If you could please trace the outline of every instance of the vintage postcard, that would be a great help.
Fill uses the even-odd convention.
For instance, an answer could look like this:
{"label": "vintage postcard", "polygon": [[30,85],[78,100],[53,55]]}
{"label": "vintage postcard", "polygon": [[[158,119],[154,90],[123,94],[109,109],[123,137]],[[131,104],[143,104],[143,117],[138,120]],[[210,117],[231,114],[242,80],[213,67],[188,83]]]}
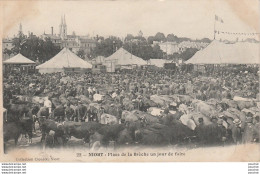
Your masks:
{"label": "vintage postcard", "polygon": [[66,1],[0,1],[1,13],[1,87],[0,158],[1,162],[177,162],[181,161],[186,162],[228,162],[232,161],[245,162],[259,162],[260,157],[259,140],[260,95],[259,90],[260,37],[259,22],[259,0],[166,0]]}

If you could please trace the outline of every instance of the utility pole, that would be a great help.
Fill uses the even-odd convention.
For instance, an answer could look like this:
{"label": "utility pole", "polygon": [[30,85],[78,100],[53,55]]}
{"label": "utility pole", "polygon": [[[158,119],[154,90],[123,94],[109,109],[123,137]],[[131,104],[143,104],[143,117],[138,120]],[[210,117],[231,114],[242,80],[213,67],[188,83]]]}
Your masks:
{"label": "utility pole", "polygon": [[115,41],[113,41],[113,54],[115,51]]}
{"label": "utility pole", "polygon": [[[216,19],[214,17],[214,40],[215,40],[216,28],[215,30],[216,24]],[[215,14],[215,16],[216,16],[216,15]]]}
{"label": "utility pole", "polygon": [[132,40],[130,41],[131,45],[131,60],[132,58]]}
{"label": "utility pole", "polygon": [[166,42],[166,59],[168,59],[168,50],[167,39]]}

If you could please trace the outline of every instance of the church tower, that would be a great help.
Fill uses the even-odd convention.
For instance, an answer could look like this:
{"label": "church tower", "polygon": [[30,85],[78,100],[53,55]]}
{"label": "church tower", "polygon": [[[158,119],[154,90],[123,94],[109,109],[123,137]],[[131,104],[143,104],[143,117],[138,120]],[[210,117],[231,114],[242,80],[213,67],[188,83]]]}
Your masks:
{"label": "church tower", "polygon": [[63,33],[62,35],[63,27],[63,18],[61,16],[61,22],[59,26],[60,30],[59,34],[61,38],[62,40],[63,38]]}
{"label": "church tower", "polygon": [[19,38],[21,36],[23,36],[22,25],[20,22],[18,34]]}
{"label": "church tower", "polygon": [[66,23],[65,14],[63,19],[63,17],[61,17],[60,32],[60,36],[62,40],[68,39],[67,38],[67,27]]}
{"label": "church tower", "polygon": [[64,39],[67,39],[67,28],[65,16],[64,14],[64,18],[63,29]]}

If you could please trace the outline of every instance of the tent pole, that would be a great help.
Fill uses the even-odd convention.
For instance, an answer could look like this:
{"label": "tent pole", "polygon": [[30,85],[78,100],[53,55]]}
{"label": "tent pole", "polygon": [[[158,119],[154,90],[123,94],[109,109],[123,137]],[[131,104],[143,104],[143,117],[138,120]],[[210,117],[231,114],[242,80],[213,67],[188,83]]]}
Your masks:
{"label": "tent pole", "polygon": [[215,26],[216,28],[216,19],[214,17],[214,41],[215,39],[215,35],[216,31]]}

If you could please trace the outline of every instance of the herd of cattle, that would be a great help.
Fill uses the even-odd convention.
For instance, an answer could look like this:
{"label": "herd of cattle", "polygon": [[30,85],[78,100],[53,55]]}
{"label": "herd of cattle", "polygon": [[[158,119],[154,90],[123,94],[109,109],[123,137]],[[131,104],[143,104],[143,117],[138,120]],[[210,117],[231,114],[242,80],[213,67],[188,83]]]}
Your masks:
{"label": "herd of cattle", "polygon": [[[4,121],[4,139],[5,145],[9,140],[14,139],[17,145],[20,136],[24,135],[28,137],[29,143],[32,143],[33,132],[35,131],[35,123],[39,123],[39,128],[41,132],[41,143],[45,146],[57,147],[66,145],[71,137],[82,139],[85,143],[89,143],[90,147],[99,146],[107,147],[112,143],[119,147],[139,144],[148,146],[181,145],[186,145],[191,144],[196,145],[222,145],[230,143],[242,143],[255,142],[259,141],[259,102],[255,99],[246,99],[238,97],[232,99],[224,99],[220,101],[213,99],[206,101],[197,100],[187,95],[152,95],[150,98],[140,97],[141,105],[137,101],[123,100],[120,105],[114,104],[116,99],[109,96],[103,96],[101,101],[95,102],[84,96],[65,98],[67,97],[51,98],[54,108],[50,114],[49,109],[39,104],[40,98],[30,100],[25,102],[20,99],[5,105],[7,112]],[[86,116],[83,121],[77,121],[65,117],[65,106],[68,101],[71,103],[71,108],[76,112],[78,106],[85,107]],[[252,123],[253,128],[250,134],[246,128],[248,123]],[[239,129],[233,129],[236,125],[239,122]],[[64,119],[56,119],[61,117]]]}

